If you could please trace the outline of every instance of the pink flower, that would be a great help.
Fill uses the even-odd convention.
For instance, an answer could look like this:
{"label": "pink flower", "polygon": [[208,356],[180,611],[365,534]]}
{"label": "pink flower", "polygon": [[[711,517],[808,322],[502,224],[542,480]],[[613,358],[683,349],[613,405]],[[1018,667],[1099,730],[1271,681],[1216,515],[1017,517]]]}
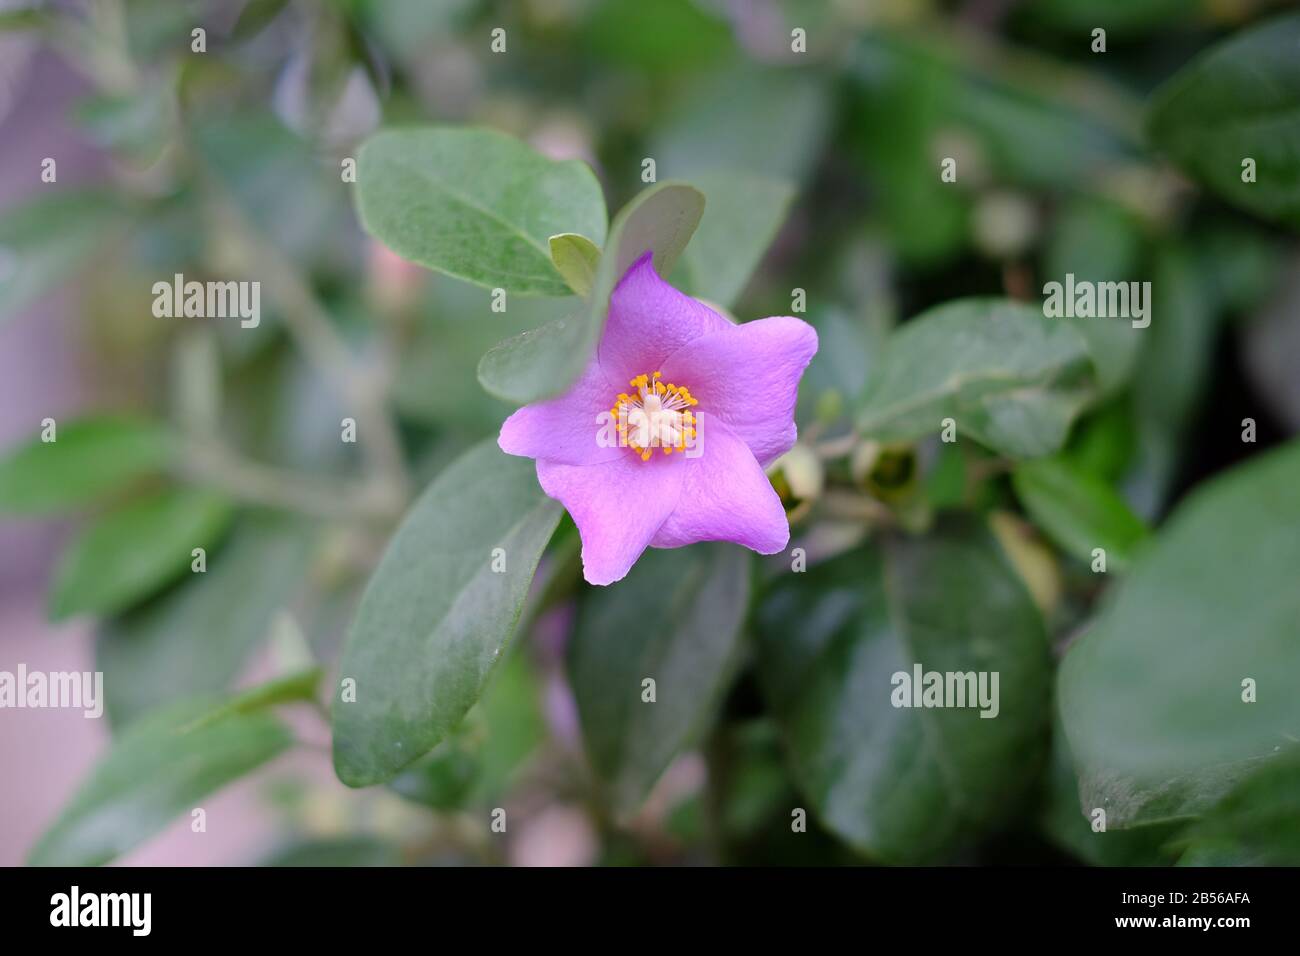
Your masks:
{"label": "pink flower", "polygon": [[606,585],[624,577],[646,547],[673,548],[700,541],[731,541],[767,555],[782,550],[789,540],[789,525],[781,502],[762,470],[792,446],[797,435],[793,417],[799,379],[817,349],[816,331],[796,317],[774,317],[737,325],[661,280],[648,252],[631,267],[612,293],[605,331],[592,360],[566,395],[520,408],[503,423],[498,442],[507,453],[536,459],[538,478],[545,493],[565,505],[580,531],[584,577],[592,584]]}

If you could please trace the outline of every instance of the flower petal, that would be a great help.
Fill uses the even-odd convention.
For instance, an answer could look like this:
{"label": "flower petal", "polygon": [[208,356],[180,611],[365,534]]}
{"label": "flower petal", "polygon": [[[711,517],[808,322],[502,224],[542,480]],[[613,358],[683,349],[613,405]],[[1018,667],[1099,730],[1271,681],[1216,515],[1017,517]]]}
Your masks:
{"label": "flower petal", "polygon": [[699,401],[698,411],[724,420],[747,445],[764,468],[792,446],[798,433],[793,420],[799,380],[819,345],[816,332],[810,325],[794,317],[771,317],[727,328],[699,338],[675,352],[661,364],[664,379],[687,387]]}
{"label": "flower petal", "polygon": [[560,501],[575,521],[581,538],[584,577],[590,584],[605,585],[623,578],[676,506],[687,467],[683,457],[656,455],[645,462],[627,449],[622,449],[620,458],[597,465],[576,466],[545,460],[537,461],[538,480],[547,495]]}
{"label": "flower petal", "polygon": [[684,456],[685,476],[676,508],[651,541],[653,547],[672,548],[700,541],[732,541],[763,554],[775,553],[784,549],[789,539],[789,523],[779,497],[748,447],[726,424],[715,418],[703,420],[700,430],[700,457]]}
{"label": "flower petal", "polygon": [[548,459],[572,465],[595,464],[629,456],[628,450],[612,444],[601,446],[601,413],[609,411],[622,387],[613,389],[594,358],[568,392],[556,398],[523,406],[512,414],[502,425],[498,440],[499,447],[508,454],[539,459]]}
{"label": "flower petal", "polygon": [[663,361],[678,348],[706,334],[732,327],[730,322],[698,301],[682,293],[660,278],[653,265],[651,252],[647,252],[632,265],[612,292],[605,330],[598,351],[600,362],[608,378],[623,390],[634,376],[659,370]]}

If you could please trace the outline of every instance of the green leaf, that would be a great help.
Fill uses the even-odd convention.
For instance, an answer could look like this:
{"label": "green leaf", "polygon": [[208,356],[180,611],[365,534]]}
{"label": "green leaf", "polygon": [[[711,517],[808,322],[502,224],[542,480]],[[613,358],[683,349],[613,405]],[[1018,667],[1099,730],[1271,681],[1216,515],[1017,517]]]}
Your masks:
{"label": "green leaf", "polygon": [[[703,730],[734,670],[748,602],[750,563],[747,552],[733,545],[711,544],[680,550],[648,550],[622,582],[589,592],[581,605],[569,651],[568,668],[580,716],[587,752],[597,773],[608,786],[611,803],[620,814],[634,812],[672,759]],[[655,680],[655,702],[643,701],[644,679]]]}
{"label": "green leaf", "polygon": [[590,168],[578,161],[553,162],[512,137],[487,129],[420,128],[380,132],[365,142],[358,156],[357,208],[364,228],[403,258],[490,288],[498,287],[522,294],[567,295],[570,290],[550,259],[549,236],[570,232],[590,237],[599,244],[605,239],[606,212],[601,188]]}
{"label": "green leaf", "polygon": [[[1295,70],[1297,46],[1300,42],[1300,14],[1291,14],[1264,22],[1221,42],[1183,68],[1154,97],[1148,118],[1150,140],[1182,167],[1226,199],[1258,215],[1300,228],[1300,71]],[[1243,160],[1255,160],[1255,182],[1243,182]]]}
{"label": "green leaf", "polygon": [[1205,281],[1205,268],[1199,259],[1180,246],[1159,249],[1154,260],[1153,288],[1161,291],[1154,297],[1152,324],[1143,334],[1143,344],[1133,379],[1131,406],[1136,429],[1135,459],[1124,483],[1126,496],[1137,513],[1150,519],[1162,512],[1186,452],[1188,431],[1209,387],[1214,350],[1222,316]]}
{"label": "green leaf", "polygon": [[520,405],[560,394],[579,376],[594,353],[603,330],[612,291],[631,265],[647,251],[653,251],[653,263],[660,276],[668,276],[699,224],[706,198],[691,185],[666,181],[640,193],[614,217],[585,312],[509,339],[485,353],[478,367],[479,381],[489,393]]}
{"label": "green leaf", "polygon": [[114,726],[121,726],[159,705],[183,697],[226,690],[237,678],[253,649],[267,636],[274,613],[287,604],[305,572],[314,536],[308,526],[280,514],[256,513],[238,523],[219,550],[208,554],[207,572],[192,575],[176,587],[132,612],[104,623],[96,642],[96,667],[105,673],[106,708]]}
{"label": "green leaf", "polygon": [[967,299],[940,305],[902,326],[891,336],[869,382],[858,424],[867,436],[886,441],[910,440],[940,431],[944,417],[955,419],[957,430],[1006,455],[1017,458],[1042,456],[1060,449],[1076,416],[1100,394],[1100,371],[1111,359],[1096,351],[1080,325],[1109,320],[1048,318],[1040,308],[1003,300]]}
{"label": "green leaf", "polygon": [[1047,791],[1039,819],[1040,828],[1051,841],[1092,866],[1146,866],[1169,865],[1177,860],[1178,852],[1170,843],[1184,826],[1181,821],[1163,822],[1127,829],[1110,829],[1108,819],[1106,829],[1094,831],[1094,808],[1080,806],[1079,791],[1072,755],[1058,720],[1054,725],[1052,750],[1047,778]]}
{"label": "green leaf", "polygon": [[1178,865],[1245,866],[1300,866],[1300,749],[1292,745],[1282,753],[1265,761],[1231,790],[1185,833],[1186,851]]}
{"label": "green leaf", "polygon": [[[386,782],[445,738],[460,722],[477,699],[516,626],[537,563],[558,522],[562,509],[540,492],[532,461],[504,455],[491,440],[476,446],[441,473],[411,509],[387,549],[364,594],[343,653],[338,677],[355,681],[356,701],[344,702],[337,693],[333,711],[335,770],[349,787]],[[492,570],[497,559],[506,562],[502,573]]]}
{"label": "green leaf", "polygon": [[730,170],[696,175],[691,180],[707,197],[707,206],[698,230],[683,255],[677,271],[684,278],[681,287],[690,294],[725,308],[732,307],[784,221],[794,194],[793,186],[789,182],[740,171]]}
{"label": "green leaf", "polygon": [[0,217],[0,322],[6,319],[47,290],[71,278],[82,262],[103,245],[105,234],[120,221],[121,206],[110,195],[89,190],[60,190],[5,210]]}
{"label": "green leaf", "polygon": [[1121,570],[1127,566],[1134,549],[1147,535],[1147,527],[1129,508],[1125,501],[1111,485],[1061,455],[1020,463],[1013,472],[1012,481],[1017,496],[1034,522],[1068,553],[1085,562],[1092,562],[1094,548],[1105,549],[1108,570]]}
{"label": "green leaf", "polygon": [[547,735],[537,678],[526,654],[514,651],[495,669],[478,703],[473,707],[462,724],[425,757],[394,778],[388,786],[408,799],[439,810],[455,809],[478,802],[496,807],[506,796],[513,777]]}
{"label": "green leaf", "polygon": [[234,513],[228,500],[210,492],[177,488],[130,503],[100,519],[75,540],[63,554],[50,595],[50,614],[54,621],[80,613],[115,614],[144,599],[185,572],[192,562],[192,548],[210,549],[224,534]]}
{"label": "green leaf", "polygon": [[[1046,755],[1050,678],[1047,635],[1030,595],[985,528],[953,523],[927,538],[903,538],[863,547],[779,580],[757,610],[760,684],[784,730],[798,783],[824,825],[860,851],[885,862],[939,861],[1008,818]],[[915,664],[926,672],[985,673],[990,697],[992,673],[998,674],[997,717],[983,719],[980,707],[894,707],[893,698],[907,689],[893,678],[899,671],[911,677]]]}
{"label": "green leaf", "polygon": [[30,853],[29,865],[90,866],[106,863],[161,830],[172,818],[193,808],[199,801],[291,748],[294,739],[287,726],[264,710],[270,704],[309,699],[319,675],[313,671],[306,679],[299,677],[231,697],[202,697],[183,700],[143,717],[115,738],[109,751]]}
{"label": "green leaf", "polygon": [[549,237],[549,245],[552,261],[571,290],[576,294],[583,297],[588,296],[594,283],[596,270],[600,259],[600,249],[584,236],[571,233],[566,233]]}
{"label": "green leaf", "polygon": [[[1300,565],[1300,495],[1300,443],[1292,443],[1257,458],[1199,487],[1182,503],[1116,587],[1089,632],[1072,644],[1059,673],[1060,711],[1080,773],[1084,806],[1105,808],[1111,826],[1128,826],[1194,814],[1215,801],[1238,779],[1293,738],[1300,723],[1300,699],[1292,691],[1290,676],[1300,672],[1300,642],[1296,642],[1296,622],[1300,617],[1300,593],[1295,586],[1295,568]],[[1257,702],[1243,703],[1243,680],[1257,682]]]}
{"label": "green leaf", "polygon": [[170,433],[158,423],[133,418],[108,416],[82,419],[56,425],[55,441],[45,443],[37,436],[0,459],[0,512],[45,513],[87,504],[162,469],[172,459],[174,448]]}

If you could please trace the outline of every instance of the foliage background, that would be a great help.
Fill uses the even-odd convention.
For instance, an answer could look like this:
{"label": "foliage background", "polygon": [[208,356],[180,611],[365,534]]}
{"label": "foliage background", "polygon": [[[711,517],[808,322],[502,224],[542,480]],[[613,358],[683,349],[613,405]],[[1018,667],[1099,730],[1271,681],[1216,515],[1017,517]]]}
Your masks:
{"label": "foliage background", "polygon": [[[257,769],[249,798],[195,834],[181,823],[167,832],[174,859],[288,863],[1297,863],[1297,590],[1300,301],[1294,265],[1300,170],[1296,18],[1265,2],[692,2],[685,0],[185,2],[95,0],[0,13],[7,115],[0,115],[3,340],[9,450],[0,469],[7,620],[25,622],[34,596],[65,626],[37,641],[0,638],[0,666],[61,669],[58,642],[89,640],[106,681],[112,739],[92,761],[63,715],[3,713],[7,800],[34,809],[0,823],[5,862],[105,862],[131,850],[225,784]],[[510,406],[479,387],[479,358],[500,340],[566,314],[565,299],[512,296],[506,314],[490,311],[488,290],[404,263],[363,231],[338,163],[379,127],[419,122],[489,126],[595,170],[611,213],[642,191],[641,160],[700,187],[711,204],[676,280],[749,318],[790,312],[791,289],[803,288],[823,346],[801,389],[799,421],[809,455],[776,475],[812,567],[803,577],[724,545],[648,554],[627,582],[602,591],[580,585],[568,519],[547,545],[517,634],[468,717],[427,757],[383,785],[348,791],[330,771],[330,690],[359,597],[413,495],[495,431]],[[944,446],[934,433],[943,408],[974,418],[988,395],[946,394],[922,427],[889,417],[889,404],[930,374],[999,378],[1010,353],[986,337],[995,323],[1030,336],[1042,283],[1065,276],[1153,281],[1154,322],[1138,335],[1079,334],[1062,353],[1037,352],[1007,403],[1057,437],[1022,455],[1025,432]],[[910,659],[1000,669],[1004,711],[995,722],[891,710],[886,677]],[[153,319],[150,286],[176,274],[262,279],[263,324]],[[488,477],[526,495],[530,475],[494,458],[443,487],[448,499]],[[255,813],[272,836],[225,859],[210,848]],[[67,457],[37,464],[24,443],[54,413]],[[1188,62],[1258,23],[1269,31],[1205,68]],[[647,667],[664,676],[652,711],[634,697]],[[209,544],[207,574],[185,573],[192,541]],[[1082,808],[1106,807],[1111,832],[1092,833]],[[356,414],[361,444],[339,443],[338,420]],[[1239,156],[1258,157],[1259,183],[1242,188]],[[969,297],[1030,302],[986,315]],[[75,779],[54,767],[62,751],[83,753]],[[1099,541],[1112,561],[1104,579],[1088,568]],[[39,182],[44,155],[59,158],[58,185]],[[1245,676],[1259,680],[1259,703],[1238,703]],[[939,183],[939,162],[957,158],[959,183]],[[54,344],[35,327],[66,311]],[[393,681],[426,663],[391,657]],[[791,28],[807,30],[808,53],[790,53]],[[195,24],[208,29],[207,53],[189,51]],[[488,830],[496,807],[512,821],[505,837]],[[213,697],[271,681],[270,695]],[[508,53],[490,52],[492,28],[507,29]],[[75,371],[75,388],[42,374],[42,367]],[[809,810],[809,832],[791,832],[795,807]],[[1107,28],[1106,53],[1091,51],[1093,27]]]}

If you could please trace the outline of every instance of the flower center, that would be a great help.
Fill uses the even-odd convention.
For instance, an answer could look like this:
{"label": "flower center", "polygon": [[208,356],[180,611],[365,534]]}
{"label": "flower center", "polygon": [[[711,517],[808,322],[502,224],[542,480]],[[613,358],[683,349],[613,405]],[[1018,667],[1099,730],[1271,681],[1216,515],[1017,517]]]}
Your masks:
{"label": "flower center", "polygon": [[621,443],[631,448],[646,462],[650,459],[654,448],[660,447],[666,455],[675,451],[683,451],[696,435],[696,417],[689,409],[698,404],[687,388],[660,381],[661,373],[657,371],[651,375],[641,374],[628,383],[636,390],[632,394],[620,393],[611,411],[616,422]]}

